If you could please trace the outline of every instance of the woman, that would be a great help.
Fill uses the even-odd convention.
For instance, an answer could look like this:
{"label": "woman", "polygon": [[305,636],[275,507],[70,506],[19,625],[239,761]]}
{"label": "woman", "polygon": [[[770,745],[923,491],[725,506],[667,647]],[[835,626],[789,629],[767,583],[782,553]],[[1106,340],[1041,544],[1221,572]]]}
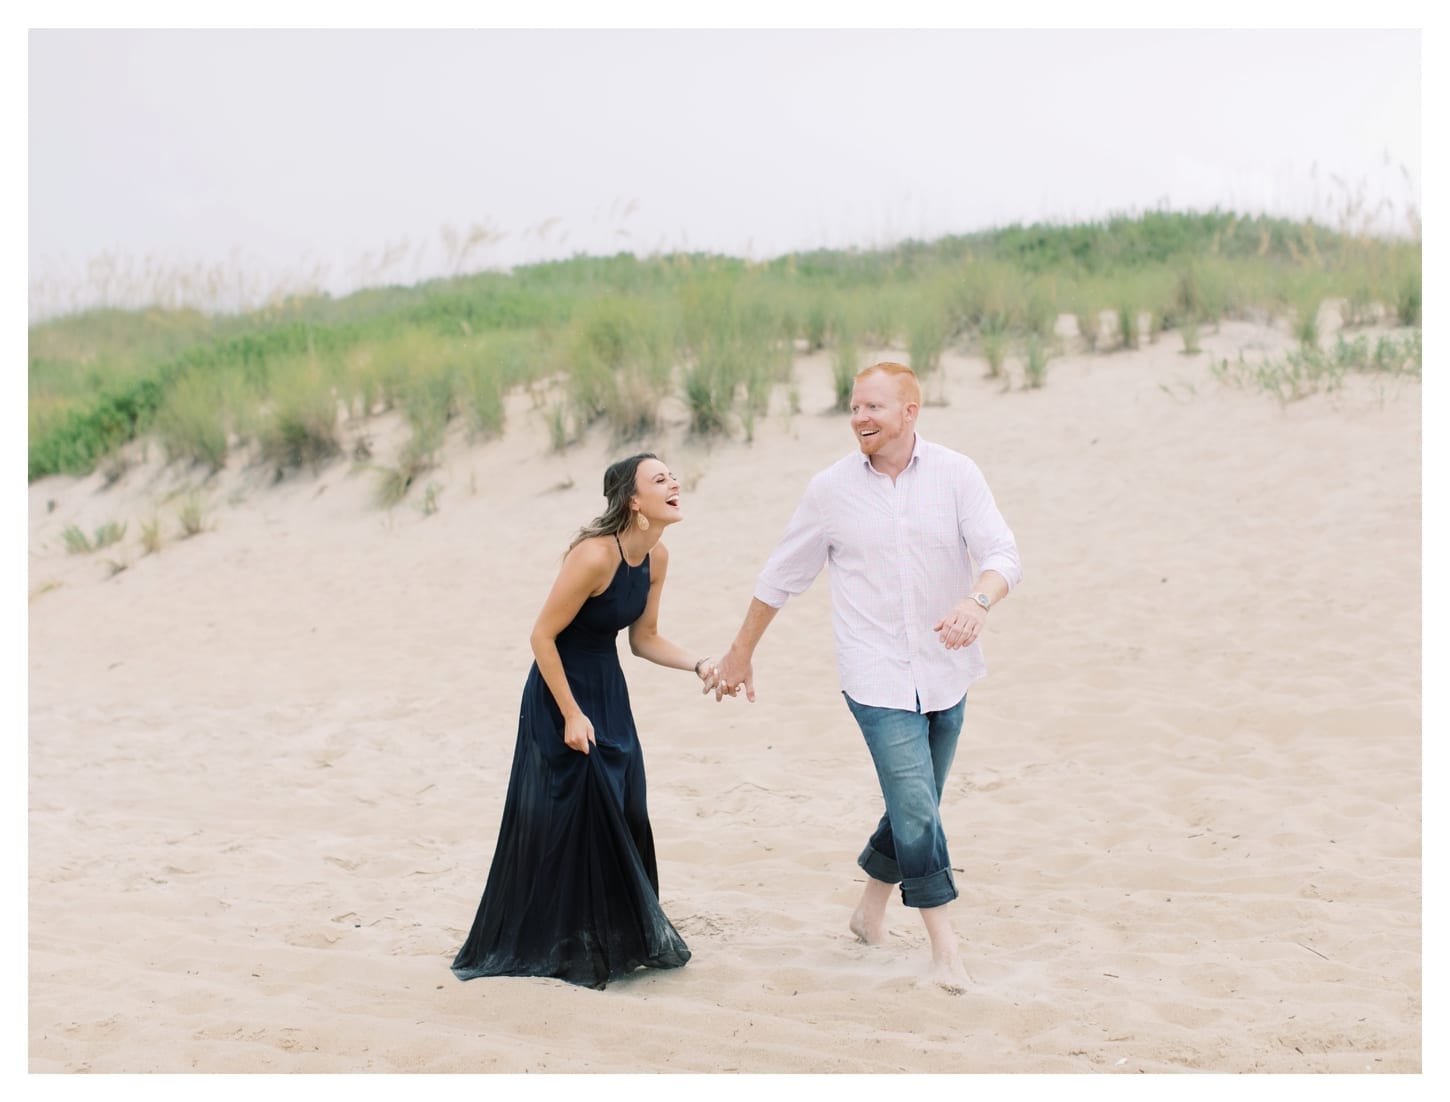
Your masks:
{"label": "woman", "polygon": [[596,989],[638,967],[680,967],[691,953],[660,908],[655,851],[647,813],[644,763],[615,642],[619,630],[628,625],[631,652],[657,664],[694,673],[708,683],[714,668],[658,634],[658,615],[669,555],[660,538],[665,527],[681,519],[679,482],[656,456],[646,452],[613,463],[604,473],[605,512],[576,534],[530,636],[535,660],[524,687],[512,770],[493,862],[474,924],[451,969],[462,980],[483,976],[548,976]]}

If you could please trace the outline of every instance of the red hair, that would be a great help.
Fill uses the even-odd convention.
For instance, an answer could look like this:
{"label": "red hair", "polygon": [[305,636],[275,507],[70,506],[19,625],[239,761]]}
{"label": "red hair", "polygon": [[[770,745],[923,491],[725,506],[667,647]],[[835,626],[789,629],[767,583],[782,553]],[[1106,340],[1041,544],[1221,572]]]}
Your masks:
{"label": "red hair", "polygon": [[911,368],[903,364],[890,361],[882,361],[863,369],[856,374],[855,379],[859,381],[875,373],[887,374],[897,381],[898,392],[907,404],[915,403],[920,407],[921,395],[919,383]]}

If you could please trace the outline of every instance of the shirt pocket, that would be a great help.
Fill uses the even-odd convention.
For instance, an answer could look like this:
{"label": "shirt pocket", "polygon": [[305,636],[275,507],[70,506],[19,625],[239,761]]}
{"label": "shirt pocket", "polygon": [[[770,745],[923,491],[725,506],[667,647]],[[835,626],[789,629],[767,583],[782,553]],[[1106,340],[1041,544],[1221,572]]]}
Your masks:
{"label": "shirt pocket", "polygon": [[918,500],[911,519],[911,529],[912,539],[918,546],[936,551],[944,551],[956,548],[965,552],[965,545],[958,527],[955,502],[949,497],[930,495]]}

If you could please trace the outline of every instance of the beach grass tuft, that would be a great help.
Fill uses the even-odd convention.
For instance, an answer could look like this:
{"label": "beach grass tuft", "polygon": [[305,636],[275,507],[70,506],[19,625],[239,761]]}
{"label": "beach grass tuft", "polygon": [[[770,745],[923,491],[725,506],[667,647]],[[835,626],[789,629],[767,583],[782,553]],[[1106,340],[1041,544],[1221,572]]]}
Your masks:
{"label": "beach grass tuft", "polygon": [[1117,312],[1119,331],[1119,346],[1125,349],[1132,349],[1138,346],[1140,329],[1137,308],[1126,303],[1119,306]]}
{"label": "beach grass tuft", "polygon": [[1047,339],[1034,331],[1026,338],[1023,359],[1024,389],[1040,389],[1045,383],[1050,352],[1050,345]]}
{"label": "beach grass tuft", "polygon": [[834,346],[832,352],[832,383],[833,401],[832,410],[839,413],[848,411],[856,375],[861,369],[861,358],[851,320],[841,315],[834,324]]}
{"label": "beach grass tuft", "polygon": [[194,537],[204,531],[209,519],[205,504],[200,494],[194,490],[186,493],[182,498],[177,510],[177,518],[180,524],[182,539]]}
{"label": "beach grass tuft", "polygon": [[1304,349],[1314,349],[1319,346],[1320,332],[1320,321],[1319,317],[1321,300],[1312,289],[1302,293],[1294,307],[1294,334]]}
{"label": "beach grass tuft", "polygon": [[273,466],[279,476],[306,467],[315,471],[342,451],[338,422],[338,399],[333,381],[323,366],[312,357],[295,357],[274,365],[276,380],[271,389],[271,399],[261,414],[257,431],[261,459]]}
{"label": "beach grass tuft", "polygon": [[1399,292],[1396,298],[1396,314],[1401,325],[1416,328],[1421,327],[1422,307],[1421,299],[1422,293],[1422,278],[1418,265],[1414,271],[1406,274],[1399,287]]}
{"label": "beach grass tuft", "polygon": [[94,537],[94,548],[98,550],[119,542],[123,539],[127,528],[125,523],[110,521],[103,524],[96,529]]}
{"label": "beach grass tuft", "polygon": [[998,317],[992,317],[982,330],[980,339],[982,354],[986,362],[988,378],[1000,378],[1004,376],[1006,358],[1010,343],[1010,337],[1004,323]]}
{"label": "beach grass tuft", "polygon": [[1080,302],[1075,309],[1075,316],[1078,334],[1089,352],[1097,351],[1101,336],[1101,310],[1090,302]]}
{"label": "beach grass tuft", "polygon": [[376,503],[383,508],[390,508],[400,503],[423,475],[437,467],[437,452],[442,442],[441,429],[435,434],[430,428],[420,432],[416,431],[404,444],[394,465],[378,467],[378,480],[374,497]]}
{"label": "beach grass tuft", "polygon": [[1202,351],[1199,339],[1199,329],[1196,321],[1191,316],[1180,325],[1180,335],[1183,343],[1182,354],[1187,355],[1197,355]]}
{"label": "beach grass tuft", "polygon": [[160,518],[154,517],[150,520],[142,523],[141,534],[141,540],[143,548],[145,554],[155,554],[161,551],[163,544]]}
{"label": "beach grass tuft", "polygon": [[228,427],[224,405],[216,379],[193,370],[185,373],[169,387],[155,415],[153,429],[169,460],[202,465],[214,472],[225,466],[228,450]]}
{"label": "beach grass tuft", "polygon": [[95,549],[90,539],[78,525],[73,524],[66,526],[62,533],[62,538],[68,552],[74,554],[82,554],[91,552]]}

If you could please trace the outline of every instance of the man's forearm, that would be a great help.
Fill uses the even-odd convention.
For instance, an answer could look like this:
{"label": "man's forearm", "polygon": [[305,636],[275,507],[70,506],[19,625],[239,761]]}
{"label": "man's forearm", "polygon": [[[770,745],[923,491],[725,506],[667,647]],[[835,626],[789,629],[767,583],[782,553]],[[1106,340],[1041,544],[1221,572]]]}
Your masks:
{"label": "man's forearm", "polygon": [[978,577],[973,586],[971,593],[984,593],[994,605],[1008,594],[1009,586],[1005,578],[995,570],[988,569],[983,571]]}
{"label": "man's forearm", "polygon": [[753,655],[754,650],[779,609],[752,597],[750,606],[735,639],[730,649],[748,657]]}

